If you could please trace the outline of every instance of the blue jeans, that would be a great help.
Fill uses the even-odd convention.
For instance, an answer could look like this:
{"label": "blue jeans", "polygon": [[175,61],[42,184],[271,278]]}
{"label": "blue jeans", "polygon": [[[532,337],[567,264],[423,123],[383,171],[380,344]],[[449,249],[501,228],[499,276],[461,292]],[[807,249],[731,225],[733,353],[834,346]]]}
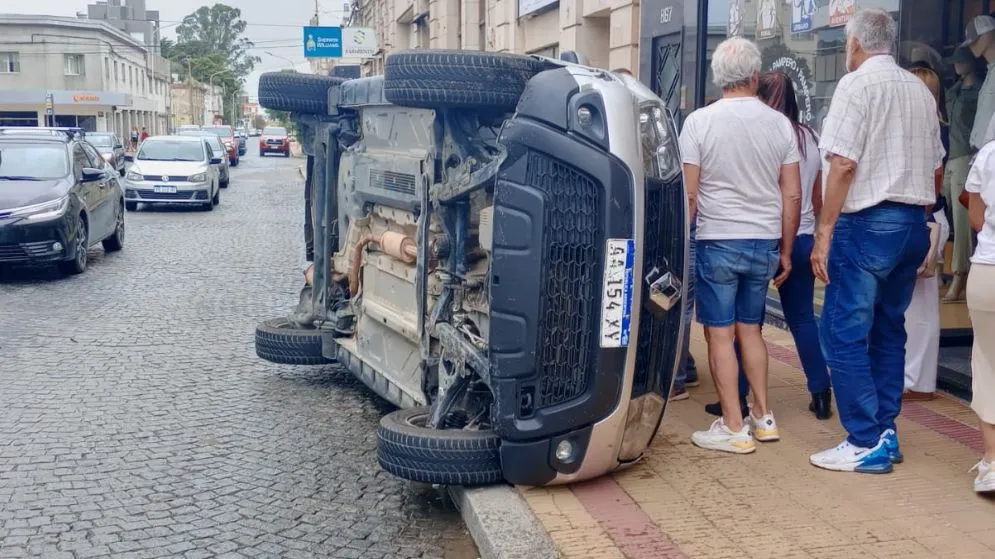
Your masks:
{"label": "blue jeans", "polygon": [[830,370],[841,422],[848,433],[848,441],[856,446],[868,448],[876,446],[884,429],[895,429],[895,419],[900,413],[904,379],[906,333],[904,314],[911,301],[916,279],[916,270],[926,256],[929,244],[924,207],[886,202],[859,212],[841,215],[834,230],[828,261],[829,284],[826,289],[820,328],[821,346]]}
{"label": "blue jeans", "polygon": [[[810,393],[820,393],[831,387],[830,379],[820,345],[818,329],[814,313],[814,284],[815,280],[810,261],[811,252],[814,245],[814,237],[810,233],[797,236],[792,251],[792,270],[789,276],[779,289],[780,300],[786,323],[792,334],[807,381],[807,386]],[[741,395],[745,396],[747,383],[740,359],[740,379]],[[741,358],[737,344],[737,359]]]}
{"label": "blue jeans", "polygon": [[746,239],[742,240],[703,240],[698,242],[696,258],[696,310],[698,321],[706,327],[728,327],[736,323],[749,324],[759,324],[763,322],[766,299],[767,285],[777,270],[779,257],[777,240]]}

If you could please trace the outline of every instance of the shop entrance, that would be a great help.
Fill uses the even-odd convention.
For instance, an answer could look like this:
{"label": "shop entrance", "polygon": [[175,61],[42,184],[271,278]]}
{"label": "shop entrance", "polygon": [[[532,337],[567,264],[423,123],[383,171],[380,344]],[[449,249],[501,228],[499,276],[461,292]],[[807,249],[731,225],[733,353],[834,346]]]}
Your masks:
{"label": "shop entrance", "polygon": [[36,111],[0,111],[0,127],[38,127],[38,116]]}

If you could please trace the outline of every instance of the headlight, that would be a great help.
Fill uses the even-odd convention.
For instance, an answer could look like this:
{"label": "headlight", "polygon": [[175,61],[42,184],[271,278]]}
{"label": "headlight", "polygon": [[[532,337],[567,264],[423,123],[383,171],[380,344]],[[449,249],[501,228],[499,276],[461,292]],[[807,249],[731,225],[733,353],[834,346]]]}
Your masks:
{"label": "headlight", "polygon": [[10,210],[9,217],[22,217],[28,220],[43,220],[57,218],[64,214],[68,208],[69,204],[69,195],[55,200],[34,205],[17,208]]}
{"label": "headlight", "polygon": [[132,181],[144,181],[144,176],[130,169],[126,176],[126,179]]}
{"label": "headlight", "polygon": [[207,173],[203,172],[201,173],[195,174],[188,177],[188,182],[203,182],[207,180]]}
{"label": "headlight", "polygon": [[651,105],[640,109],[640,131],[644,163],[646,176],[667,181],[671,180],[680,174],[681,168],[676,132],[671,125],[671,121],[663,107],[659,105]]}

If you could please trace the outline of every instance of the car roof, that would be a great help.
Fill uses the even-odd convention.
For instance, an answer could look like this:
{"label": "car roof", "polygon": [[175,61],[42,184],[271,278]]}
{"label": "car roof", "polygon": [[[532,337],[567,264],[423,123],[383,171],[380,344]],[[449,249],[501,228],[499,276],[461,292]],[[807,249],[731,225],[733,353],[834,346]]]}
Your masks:
{"label": "car roof", "polygon": [[196,142],[202,136],[170,135],[159,135],[157,136],[149,136],[145,141],[155,140],[164,141],[185,141]]}
{"label": "car roof", "polygon": [[81,135],[65,133],[65,131],[46,128],[37,128],[25,127],[20,129],[14,128],[0,128],[0,139],[14,139],[18,141],[33,141],[41,143],[56,143],[67,144],[81,139]]}

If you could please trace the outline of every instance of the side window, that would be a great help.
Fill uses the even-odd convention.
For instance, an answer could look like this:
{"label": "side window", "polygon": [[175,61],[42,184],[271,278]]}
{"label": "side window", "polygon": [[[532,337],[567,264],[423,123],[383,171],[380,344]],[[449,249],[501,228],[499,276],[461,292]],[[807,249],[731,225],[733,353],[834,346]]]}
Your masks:
{"label": "side window", "polygon": [[103,160],[95,148],[88,144],[81,144],[90,162],[87,166],[90,167],[100,169],[103,165]]}
{"label": "side window", "polygon": [[73,151],[74,173],[77,178],[81,177],[83,169],[91,166],[88,157],[80,144],[74,144]]}
{"label": "side window", "polygon": [[207,160],[209,160],[213,158],[213,151],[209,143],[208,142],[204,142],[204,147],[206,151],[206,156]]}

